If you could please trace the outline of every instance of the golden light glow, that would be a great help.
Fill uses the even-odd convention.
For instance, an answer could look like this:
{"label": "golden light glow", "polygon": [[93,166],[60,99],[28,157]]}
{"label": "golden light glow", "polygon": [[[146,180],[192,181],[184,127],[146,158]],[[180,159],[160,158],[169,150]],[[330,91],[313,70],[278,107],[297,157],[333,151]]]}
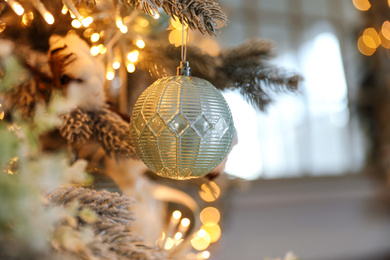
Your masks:
{"label": "golden light glow", "polygon": [[[93,33],[94,35],[94,30],[92,28],[88,28],[83,32],[83,36],[85,37],[89,37],[88,38],[92,36]],[[100,39],[100,36],[99,37]]]}
{"label": "golden light glow", "polygon": [[91,17],[87,17],[83,19],[81,19],[81,23],[82,23],[84,27],[87,27],[93,22],[93,18]]}
{"label": "golden light glow", "polygon": [[113,68],[115,69],[119,69],[120,67],[120,62],[117,61],[113,63]]}
{"label": "golden light glow", "polygon": [[159,19],[160,17],[159,13],[155,13],[152,17],[155,19]]}
{"label": "golden light glow", "polygon": [[114,71],[111,71],[111,70],[107,72],[106,76],[107,80],[113,80],[115,76],[115,75]]}
{"label": "golden light glow", "polygon": [[183,214],[179,211],[177,210],[173,212],[172,217],[175,219],[180,219],[182,215]]}
{"label": "golden light glow", "polygon": [[386,39],[390,40],[390,23],[389,21],[385,21],[382,25],[381,31],[383,35]]}
{"label": "golden light glow", "polygon": [[70,17],[73,19],[76,19],[76,16],[69,10]]}
{"label": "golden light glow", "polygon": [[137,40],[136,45],[138,48],[143,49],[145,47],[145,43],[142,39],[138,39],[140,40]]}
{"label": "golden light glow", "polygon": [[204,229],[210,237],[210,243],[214,243],[218,241],[221,235],[221,230],[218,224],[207,224],[202,226],[202,229]]}
{"label": "golden light glow", "polygon": [[371,48],[378,48],[381,43],[380,37],[375,29],[371,27],[364,30],[363,35],[363,40],[366,45]]}
{"label": "golden light glow", "polygon": [[366,11],[370,9],[371,5],[369,1],[367,0],[353,0],[353,3],[356,8],[361,11]]}
{"label": "golden light glow", "polygon": [[[172,18],[170,18],[170,22],[173,27],[178,30],[182,30],[183,25],[180,23],[179,19],[176,19],[176,20]],[[188,24],[184,22],[184,29],[187,29],[188,28]]]}
{"label": "golden light glow", "polygon": [[150,25],[148,24],[150,24],[148,20],[142,17],[138,17],[136,21],[138,25],[145,28],[146,27]]}
{"label": "golden light glow", "polygon": [[174,240],[172,238],[168,237],[165,243],[164,248],[165,250],[169,250],[172,249],[172,248],[175,244]]}
{"label": "golden light glow", "polygon": [[[175,45],[177,47],[182,45],[182,32],[181,30],[173,29],[169,34],[168,38],[170,43]],[[184,31],[185,35],[187,31]],[[186,37],[186,35],[183,36]]]}
{"label": "golden light glow", "polygon": [[76,19],[73,19],[71,23],[72,27],[76,28],[80,28],[82,25],[80,21]]}
{"label": "golden light glow", "polygon": [[120,27],[120,31],[124,34],[128,32],[128,27],[125,25],[124,25]]}
{"label": "golden light glow", "polygon": [[26,26],[29,26],[32,22],[34,18],[34,16],[33,12],[29,11],[31,12],[24,13],[22,17],[22,24]]}
{"label": "golden light glow", "polygon": [[182,233],[181,232],[177,232],[174,237],[177,241],[178,240],[182,238]]}
{"label": "golden light glow", "polygon": [[220,189],[216,183],[211,181],[210,180],[209,184],[202,184],[201,187],[201,191],[199,191],[199,194],[202,199],[207,202],[212,202],[216,200],[220,195]]}
{"label": "golden light glow", "polygon": [[127,70],[129,73],[133,73],[135,70],[135,65],[133,63],[129,63],[126,68],[127,68]]}
{"label": "golden light glow", "polygon": [[44,17],[45,21],[49,24],[50,24],[50,25],[54,23],[55,20],[54,19],[53,15],[51,13],[47,12],[45,12]]}
{"label": "golden light glow", "polygon": [[384,48],[389,49],[390,49],[390,40],[386,38],[383,34],[383,32],[382,30],[379,34],[381,40],[381,44]]}
{"label": "golden light glow", "polygon": [[0,22],[0,33],[4,31],[6,27],[6,23],[1,21]]}
{"label": "golden light glow", "polygon": [[363,55],[370,56],[374,54],[376,50],[376,48],[372,48],[366,45],[364,41],[363,42],[363,37],[361,37],[363,36],[359,37],[357,44],[359,50]]}
{"label": "golden light glow", "polygon": [[66,14],[68,11],[68,9],[66,5],[63,5],[63,7],[61,11],[62,14]]}
{"label": "golden light glow", "polygon": [[197,233],[197,235],[191,240],[191,244],[193,248],[199,251],[201,251],[207,249],[210,244],[210,237],[206,231],[202,229]]}
{"label": "golden light glow", "polygon": [[116,24],[117,28],[121,28],[123,25],[123,24],[122,20],[118,18],[116,21]]}
{"label": "golden light glow", "polygon": [[[3,120],[4,118],[4,113],[5,115],[4,111],[1,110],[0,113],[0,120]],[[0,107],[1,109],[2,105],[0,102]]]}
{"label": "golden light glow", "polygon": [[209,259],[210,255],[210,252],[209,251],[206,251],[202,252],[202,255],[203,259]]}
{"label": "golden light glow", "polygon": [[8,3],[16,14],[20,16],[24,13],[24,8],[17,2],[13,0],[7,0],[6,2]]}
{"label": "golden light glow", "polygon": [[91,36],[91,41],[93,42],[95,42],[99,41],[100,37],[101,36],[97,33],[93,33]]}
{"label": "golden light glow", "polygon": [[91,55],[95,56],[99,54],[100,50],[98,46],[92,46],[90,50]]}
{"label": "golden light glow", "polygon": [[190,224],[190,220],[187,218],[183,218],[181,221],[181,225],[185,227],[188,227]]}
{"label": "golden light glow", "polygon": [[204,209],[203,209],[200,214],[200,219],[203,224],[216,224],[219,222],[220,218],[220,213],[217,208],[212,207],[208,207]]}
{"label": "golden light glow", "polygon": [[136,50],[133,51],[129,53],[128,52],[127,58],[130,62],[134,62],[133,63],[137,61],[139,56],[139,52]]}
{"label": "golden light glow", "polygon": [[105,54],[107,50],[107,49],[103,44],[100,44],[98,45],[99,51],[100,54]]}

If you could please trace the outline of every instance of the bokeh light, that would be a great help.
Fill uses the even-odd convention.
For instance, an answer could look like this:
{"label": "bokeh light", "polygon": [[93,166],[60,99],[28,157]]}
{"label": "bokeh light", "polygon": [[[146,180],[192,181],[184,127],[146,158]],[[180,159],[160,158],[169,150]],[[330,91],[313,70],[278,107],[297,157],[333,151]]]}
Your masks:
{"label": "bokeh light", "polygon": [[207,207],[202,210],[200,214],[200,219],[203,224],[216,224],[219,222],[220,218],[220,213],[217,208],[211,207]]}
{"label": "bokeh light", "polygon": [[376,48],[372,48],[366,45],[364,41],[363,42],[363,37],[361,37],[363,36],[359,37],[357,44],[357,46],[359,50],[363,55],[370,56],[374,54],[376,50]]}
{"label": "bokeh light", "polygon": [[214,243],[218,241],[221,235],[221,230],[218,224],[207,224],[202,226],[202,229],[206,231],[210,238],[210,243]]}
{"label": "bokeh light", "polygon": [[356,8],[361,11],[366,11],[370,9],[371,7],[371,5],[369,1],[367,0],[353,0],[353,3]]}
{"label": "bokeh light", "polygon": [[208,233],[203,229],[199,230],[195,237],[191,240],[191,244],[193,248],[199,251],[200,251],[204,250],[208,248],[210,244],[210,237]]}
{"label": "bokeh light", "polygon": [[381,42],[378,32],[373,28],[372,27],[364,30],[363,35],[363,40],[366,45],[371,48],[375,48],[374,49],[380,46]]}
{"label": "bokeh light", "polygon": [[211,181],[209,184],[205,184],[207,183],[201,185],[201,189],[199,192],[200,197],[205,201],[208,202],[212,202],[216,200],[220,195],[220,189],[216,183]]}

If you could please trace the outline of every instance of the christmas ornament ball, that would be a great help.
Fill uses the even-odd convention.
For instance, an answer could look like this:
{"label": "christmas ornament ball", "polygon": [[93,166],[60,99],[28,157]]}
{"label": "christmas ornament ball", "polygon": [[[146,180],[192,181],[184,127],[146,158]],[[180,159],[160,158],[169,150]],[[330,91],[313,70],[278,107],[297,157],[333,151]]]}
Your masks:
{"label": "christmas ornament ball", "polygon": [[208,81],[195,77],[179,75],[161,78],[155,82],[144,91],[138,99],[133,109],[130,126],[131,137],[137,153],[141,160],[154,172],[158,175],[174,179],[186,179],[204,176],[214,169],[224,159],[231,145],[234,133],[234,125],[230,110],[226,101],[220,92]]}

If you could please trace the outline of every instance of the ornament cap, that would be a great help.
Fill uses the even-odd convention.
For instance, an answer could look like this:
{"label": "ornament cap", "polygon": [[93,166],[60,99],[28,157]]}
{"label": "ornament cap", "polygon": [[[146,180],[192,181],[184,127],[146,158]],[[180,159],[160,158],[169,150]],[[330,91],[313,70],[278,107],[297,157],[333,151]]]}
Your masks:
{"label": "ornament cap", "polygon": [[177,69],[177,75],[187,76],[191,76],[191,68],[189,66],[189,62],[187,61],[182,61],[181,60],[179,68],[178,66]]}

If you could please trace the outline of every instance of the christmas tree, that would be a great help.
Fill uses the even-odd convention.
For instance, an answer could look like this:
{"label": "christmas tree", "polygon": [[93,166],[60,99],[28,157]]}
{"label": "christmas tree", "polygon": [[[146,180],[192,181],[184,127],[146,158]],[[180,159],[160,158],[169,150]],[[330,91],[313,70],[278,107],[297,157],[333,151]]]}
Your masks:
{"label": "christmas tree", "polygon": [[[201,112],[192,120],[189,116],[196,108],[174,112],[171,119],[143,117],[145,122],[137,121],[138,117],[130,118],[135,102],[143,91],[156,80],[176,75],[176,66],[188,60],[192,69],[192,76],[206,80],[219,90],[236,89],[253,105],[262,110],[272,101],[273,93],[297,89],[299,76],[288,74],[266,62],[273,45],[266,40],[253,39],[240,46],[215,52],[205,52],[195,40],[187,47],[188,38],[199,38],[202,33],[214,38],[218,28],[226,24],[228,19],[217,3],[207,0],[188,1],[142,0],[71,0],[40,1],[36,0],[10,0],[0,3],[0,92],[0,132],[0,163],[4,170],[0,175],[0,258],[5,259],[204,259],[210,258],[209,245],[218,241],[221,234],[219,200],[229,186],[228,178],[223,173],[224,157],[235,143],[232,139],[234,132],[233,121]],[[211,142],[205,141],[206,161],[213,156],[208,149],[215,140],[222,140],[230,133],[222,154],[202,175],[206,177],[189,179],[197,174],[189,168],[175,171],[173,179],[157,176],[138,159],[141,149],[137,143],[137,134],[130,134],[131,126],[143,133],[148,129],[156,136],[167,129],[178,136],[181,153],[172,159],[183,164],[182,157],[193,156],[197,161],[200,148],[193,154],[194,143],[184,138],[192,130],[200,141],[209,133]],[[161,149],[153,155],[163,158],[165,151]],[[207,93],[191,97],[196,101],[204,97]],[[159,105],[171,108],[170,104],[161,101]],[[208,104],[212,108],[217,102]]]}

